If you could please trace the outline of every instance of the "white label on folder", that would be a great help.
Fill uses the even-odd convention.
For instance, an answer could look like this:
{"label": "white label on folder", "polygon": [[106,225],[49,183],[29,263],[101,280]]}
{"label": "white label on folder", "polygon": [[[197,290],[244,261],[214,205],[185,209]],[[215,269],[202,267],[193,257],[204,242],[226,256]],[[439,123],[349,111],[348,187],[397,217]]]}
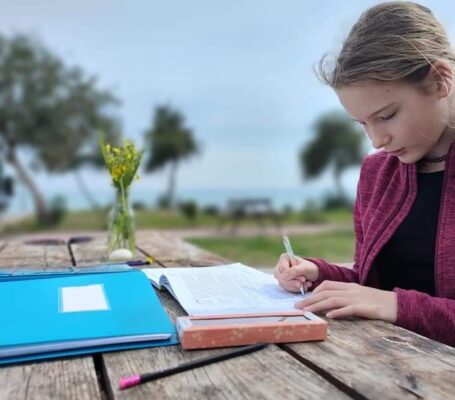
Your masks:
{"label": "white label on folder", "polygon": [[108,302],[107,301],[104,290],[103,285],[99,284],[74,287],[64,287],[60,288],[60,296],[61,312],[98,311],[109,310]]}

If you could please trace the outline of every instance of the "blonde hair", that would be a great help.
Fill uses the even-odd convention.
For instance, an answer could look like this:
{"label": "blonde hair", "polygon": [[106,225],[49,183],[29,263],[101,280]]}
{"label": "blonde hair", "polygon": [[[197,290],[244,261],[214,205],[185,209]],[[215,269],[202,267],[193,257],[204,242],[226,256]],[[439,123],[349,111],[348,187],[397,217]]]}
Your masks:
{"label": "blonde hair", "polygon": [[357,82],[366,80],[387,81],[399,80],[415,84],[419,84],[426,76],[433,62],[443,59],[455,66],[455,54],[451,48],[448,36],[443,27],[428,8],[412,2],[389,2],[380,4],[369,9],[362,14],[349,33],[335,62],[335,66],[328,66],[327,54],[320,60],[317,72],[319,79],[333,88],[337,88]]}

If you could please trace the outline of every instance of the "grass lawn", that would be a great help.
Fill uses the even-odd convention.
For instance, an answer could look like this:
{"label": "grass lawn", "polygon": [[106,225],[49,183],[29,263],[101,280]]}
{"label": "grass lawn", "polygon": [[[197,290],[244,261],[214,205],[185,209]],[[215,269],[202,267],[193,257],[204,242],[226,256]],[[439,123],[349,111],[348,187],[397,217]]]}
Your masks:
{"label": "grass lawn", "polygon": [[[207,250],[225,257],[233,261],[237,261],[255,267],[271,267],[275,265],[280,254],[284,252],[282,240],[281,236],[258,236],[250,238],[243,237],[221,238],[202,238],[186,239],[190,242]],[[352,262],[354,254],[354,235],[352,231],[340,231],[331,233],[310,235],[296,235],[291,238],[292,243],[295,254],[308,257],[320,257],[330,261],[339,262]]]}
{"label": "grass lawn", "polygon": [[[84,211],[73,211],[66,213],[63,219],[58,225],[50,227],[43,227],[38,225],[35,221],[34,217],[27,218],[13,225],[6,226],[3,231],[5,233],[13,233],[36,232],[41,230],[52,231],[86,231],[107,230],[107,211],[103,211],[83,210]],[[152,209],[150,210],[135,210],[136,229],[171,229],[184,228],[213,227],[218,225],[220,221],[220,217],[216,215],[211,215],[199,213],[193,221],[186,218],[177,210],[160,210]],[[282,224],[325,223],[345,223],[350,224],[352,219],[352,213],[347,210],[334,210],[332,211],[320,211],[311,213],[293,212],[282,217]],[[241,222],[240,226],[255,225],[256,221],[248,219]],[[271,221],[265,220],[269,225]]]}

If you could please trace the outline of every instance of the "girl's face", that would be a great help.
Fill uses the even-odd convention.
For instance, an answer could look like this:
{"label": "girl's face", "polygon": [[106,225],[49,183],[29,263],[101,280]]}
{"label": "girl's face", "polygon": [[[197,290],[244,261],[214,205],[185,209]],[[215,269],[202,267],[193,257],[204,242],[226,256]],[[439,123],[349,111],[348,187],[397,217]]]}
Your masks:
{"label": "girl's face", "polygon": [[414,86],[410,84],[395,81],[389,82],[379,82],[368,81],[360,83],[349,85],[336,90],[338,96],[346,111],[357,121],[362,125],[373,146],[398,157],[402,163],[414,163],[434,151],[438,150],[437,145],[445,129],[448,116],[447,96],[441,96],[441,90],[435,90],[431,93],[425,93]]}

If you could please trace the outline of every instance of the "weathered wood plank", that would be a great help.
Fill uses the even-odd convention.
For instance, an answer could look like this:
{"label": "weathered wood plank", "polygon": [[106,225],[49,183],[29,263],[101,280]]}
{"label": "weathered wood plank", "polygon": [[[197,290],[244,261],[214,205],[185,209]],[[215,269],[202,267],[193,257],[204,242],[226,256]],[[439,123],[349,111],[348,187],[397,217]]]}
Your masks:
{"label": "weathered wood plank", "polygon": [[[77,266],[91,265],[99,263],[108,261],[108,255],[107,241],[108,239],[106,234],[100,235],[92,236],[92,240],[85,242],[73,244],[70,245]],[[134,259],[144,258],[142,254],[137,250],[134,255]]]}
{"label": "weathered wood plank", "polygon": [[[105,374],[112,397],[116,399],[148,399],[160,392],[160,399],[178,399],[208,398],[213,399],[262,398],[267,399],[284,398],[289,399],[306,398],[311,399],[330,398],[351,399],[289,355],[273,345],[264,351],[200,369],[191,371],[134,388],[124,392],[117,389],[119,379],[123,376],[142,372],[153,371],[177,365],[185,362],[226,350],[198,351],[184,351],[179,347],[155,348],[103,355]],[[167,292],[158,292],[161,301],[172,319],[179,315],[184,315],[184,311]]]}
{"label": "weathered wood plank", "polygon": [[430,399],[447,399],[453,397],[455,390],[455,349],[387,323],[379,321],[353,320],[329,320],[331,334],[325,342],[285,345],[284,348],[289,348],[305,361],[315,365],[332,378],[345,383],[356,392],[369,399],[414,399],[419,396]]}
{"label": "weathered wood plank", "polygon": [[197,351],[184,351],[175,346],[166,348],[156,348],[104,355],[105,369],[112,397],[116,399],[148,399],[159,396],[160,399],[193,399],[197,398],[210,399],[316,399],[326,398],[351,399],[349,397],[288,354],[275,346],[270,346],[264,350],[234,359],[178,374],[123,391],[117,389],[118,382],[121,377],[127,375],[158,370],[175,366],[188,361],[227,350]]}
{"label": "weathered wood plank", "polygon": [[18,399],[22,400],[49,399],[70,400],[68,399],[80,400],[103,399],[98,386],[97,378],[92,357],[84,357],[80,358],[62,359],[52,361],[6,367],[0,367],[0,399],[14,400]]}
{"label": "weathered wood plank", "polygon": [[89,241],[77,244],[73,244],[70,246],[75,262],[77,266],[89,265],[94,264],[108,260],[107,236],[103,235],[104,236],[93,237],[92,241]]}
{"label": "weathered wood plank", "polygon": [[162,265],[169,267],[180,266],[192,266],[196,267],[203,266],[217,265],[230,262],[227,259],[199,248],[180,239],[168,233],[148,232],[139,232],[137,236],[137,247],[145,254],[152,257]]}
{"label": "weathered wood plank", "polygon": [[[283,345],[282,348],[294,353],[306,363],[319,371],[332,382],[339,382],[346,385],[356,395],[367,398],[384,398],[384,394],[393,399],[414,398],[420,395],[426,398],[442,399],[451,397],[455,391],[453,380],[455,373],[455,349],[436,342],[390,324],[379,321],[353,320],[329,321],[331,334],[326,342],[319,342],[288,345]],[[436,381],[433,376],[439,376]]]}
{"label": "weathered wood plank", "polygon": [[[78,400],[89,399],[102,399],[92,357],[80,357],[78,358],[71,358],[12,366],[5,366],[0,368],[0,398],[13,400],[18,399],[74,399]],[[71,265],[70,255],[66,246],[31,246],[18,242],[10,241],[6,245],[0,253],[0,268],[10,268],[16,266],[34,266],[40,268],[54,266],[66,266]]]}
{"label": "weathered wood plank", "polygon": [[[162,234],[155,231],[138,231],[137,236],[137,245],[138,249],[133,257],[139,259],[150,256],[163,265],[171,266],[175,265],[198,266],[215,265],[229,261],[210,252],[204,251],[168,233]],[[71,246],[75,260],[78,266],[89,265],[107,261],[108,260],[107,239],[107,234],[91,234],[92,240],[90,241],[73,244]],[[194,263],[196,259],[198,263]]]}
{"label": "weathered wood plank", "polygon": [[320,372],[332,382],[339,382],[346,385],[357,396],[374,399],[385,398],[398,399],[422,397],[427,398],[444,399],[452,397],[455,392],[455,384],[453,380],[455,373],[455,349],[387,323],[379,321],[353,320],[331,320],[329,324],[331,333],[327,341],[288,345],[281,345],[282,348],[293,353],[303,361]]}
{"label": "weathered wood plank", "polygon": [[36,267],[41,269],[45,267],[61,267],[71,265],[71,259],[68,250],[67,245],[64,243],[60,245],[29,245],[22,241],[7,241],[0,252],[0,267],[9,268],[18,267]]}
{"label": "weathered wood plank", "polygon": [[[284,345],[283,348],[290,349],[307,362],[315,364],[334,379],[349,383],[350,387],[361,395],[373,399],[384,399],[384,392],[388,393],[387,398],[396,399],[423,397],[421,398],[444,399],[452,397],[455,390],[453,379],[455,375],[455,348],[442,344],[396,326],[380,321],[354,320],[329,320],[329,326],[332,333],[326,342],[303,344]],[[352,264],[340,264],[349,268]],[[439,376],[436,381],[433,376]]]}
{"label": "weathered wood plank", "polygon": [[[288,354],[275,346],[271,346],[264,351],[174,376],[124,391],[118,391],[118,381],[122,376],[165,368],[223,350],[201,351],[184,351],[178,346],[173,346],[103,354],[103,374],[106,386],[111,396],[116,399],[148,399],[158,396],[164,399],[208,398],[212,399],[241,398],[262,398],[267,399],[284,398],[289,399],[306,398],[310,399],[331,398],[349,399],[349,397]],[[163,250],[173,248],[174,243],[158,235],[151,236],[153,245],[146,249],[157,251],[149,253],[155,258],[155,254],[163,255],[173,265],[179,265],[179,260],[171,258],[175,254],[180,258],[183,252],[171,253],[171,257]],[[184,310],[165,292],[158,292],[158,296],[172,319],[179,315],[184,315]],[[212,256],[194,246],[184,247],[185,256],[191,256],[191,262],[199,264],[199,256],[202,263],[211,260]],[[84,251],[92,251],[86,247],[80,246],[72,250],[76,260],[85,259]]]}

